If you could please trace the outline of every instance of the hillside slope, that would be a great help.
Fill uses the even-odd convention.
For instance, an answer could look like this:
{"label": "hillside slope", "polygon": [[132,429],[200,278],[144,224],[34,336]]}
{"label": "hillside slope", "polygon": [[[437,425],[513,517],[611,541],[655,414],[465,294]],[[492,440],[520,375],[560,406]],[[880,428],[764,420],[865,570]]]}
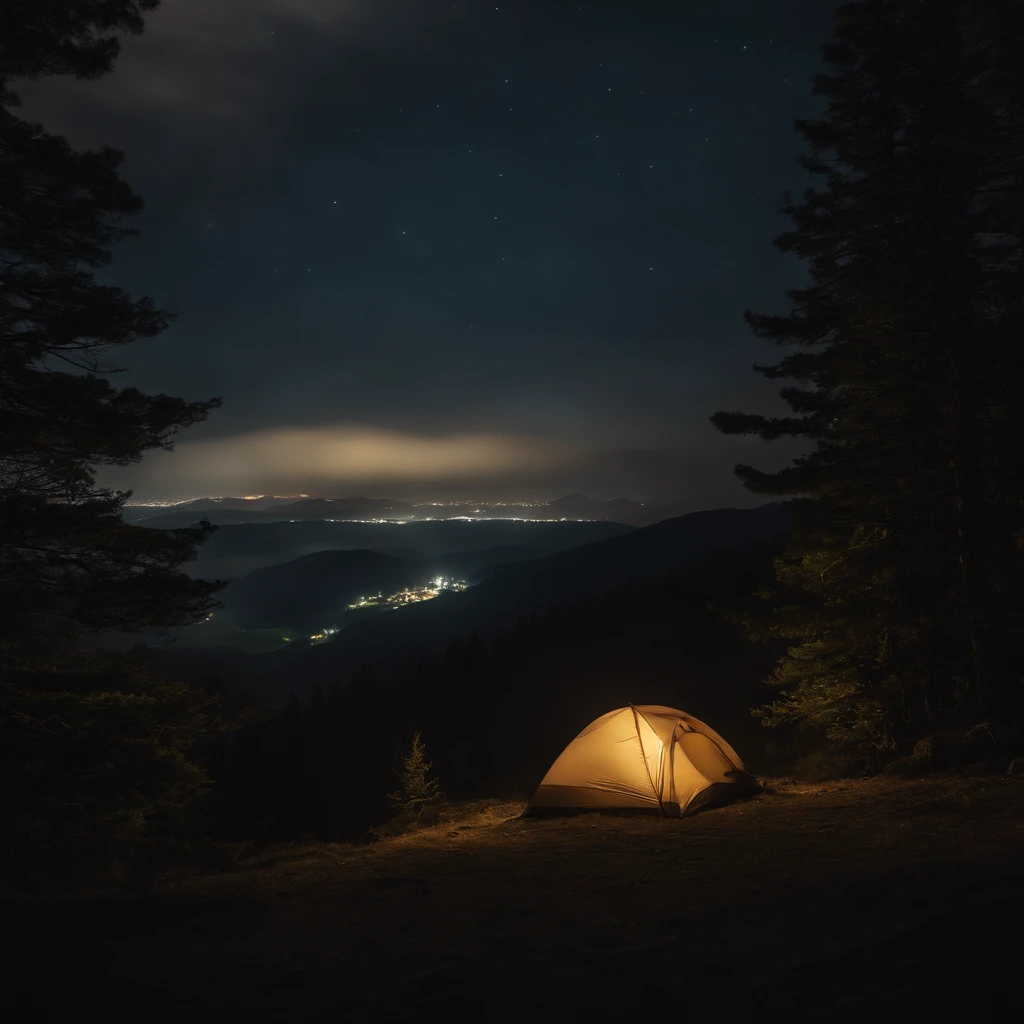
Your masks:
{"label": "hillside slope", "polygon": [[455,552],[481,551],[509,546],[530,546],[552,551],[560,551],[632,532],[634,527],[608,522],[441,521],[408,523],[336,522],[319,520],[288,522],[255,523],[221,526],[199,550],[198,559],[186,567],[190,575],[211,578],[237,577],[253,570],[319,551],[363,549],[379,551],[410,547],[429,557]]}
{"label": "hillside slope", "polygon": [[[408,1020],[553,1021],[630,1019],[639,1004],[682,1020],[763,1021],[970,1020],[1002,1017],[1017,995],[1015,926],[1024,907],[1024,780],[946,776],[912,781],[860,780],[813,786],[778,783],[775,793],[682,820],[601,816],[515,821],[518,806],[497,806],[457,822],[367,847],[235,848],[235,861],[218,877],[176,879],[132,900],[119,893],[71,904],[7,901],[4,920],[20,940],[8,957],[9,999],[28,998],[40,1020],[79,1016],[101,1008],[104,1019],[376,1022]],[[51,963],[62,963],[60,986],[47,983]]]}
{"label": "hillside slope", "polygon": [[551,553],[547,549],[526,545],[510,545],[479,551],[455,552],[429,557],[413,549],[405,548],[382,552],[362,550],[329,550],[312,553],[280,564],[257,569],[233,581],[217,596],[224,608],[216,613],[218,618],[233,621],[247,628],[262,628],[286,626],[307,632],[314,627],[335,624],[347,606],[361,596],[392,593],[407,587],[419,586],[439,576],[460,580],[474,580],[498,566],[543,557]]}
{"label": "hillside slope", "polygon": [[278,565],[258,569],[232,582],[219,597],[225,607],[220,614],[251,628],[287,627],[292,628],[310,628],[318,623],[330,625],[346,606],[361,596],[392,592],[413,584],[428,572],[426,561],[403,559],[372,551],[356,549],[318,552]]}

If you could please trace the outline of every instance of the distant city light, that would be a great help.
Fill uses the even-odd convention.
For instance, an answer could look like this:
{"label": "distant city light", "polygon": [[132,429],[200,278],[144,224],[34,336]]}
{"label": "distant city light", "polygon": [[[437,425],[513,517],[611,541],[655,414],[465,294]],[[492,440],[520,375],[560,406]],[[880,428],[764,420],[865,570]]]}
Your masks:
{"label": "distant city light", "polygon": [[[415,502],[410,504],[400,517],[382,516],[365,517],[349,516],[318,516],[305,519],[288,518],[281,520],[291,523],[304,522],[359,523],[381,525],[405,525],[409,523],[456,521],[461,522],[513,522],[530,523],[585,522],[592,520],[545,515],[540,511],[550,507],[550,501],[479,501]],[[180,501],[127,502],[125,508],[175,509],[201,499],[188,499]],[[309,495],[301,494],[296,496],[272,495],[248,495],[239,500],[249,501],[269,497],[277,501],[306,499]],[[227,497],[210,497],[203,500],[218,504],[227,501]],[[324,502],[344,505],[345,499],[324,498]],[[512,509],[524,511],[535,510],[538,514],[508,514]],[[261,516],[265,517],[273,509],[262,509]],[[203,509],[195,509],[197,518],[202,516]],[[284,504],[282,511],[294,512]],[[451,510],[446,516],[442,510]],[[434,514],[423,514],[428,510]]]}
{"label": "distant city light", "polygon": [[457,580],[442,576],[437,576],[428,584],[404,588],[385,597],[382,592],[376,595],[362,596],[347,606],[348,611],[368,608],[397,609],[410,604],[432,599],[446,592],[462,592],[469,588],[466,580]]}

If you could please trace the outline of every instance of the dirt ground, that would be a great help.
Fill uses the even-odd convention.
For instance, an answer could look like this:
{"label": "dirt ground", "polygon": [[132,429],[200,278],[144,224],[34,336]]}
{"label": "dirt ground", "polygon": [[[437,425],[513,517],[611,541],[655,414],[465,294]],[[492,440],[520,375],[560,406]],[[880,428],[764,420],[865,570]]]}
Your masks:
{"label": "dirt ground", "polygon": [[225,874],[164,880],[157,892],[56,903],[6,902],[0,909],[18,949],[5,957],[7,998],[23,999],[21,1020],[120,1020],[397,1021],[446,1016],[482,1020],[612,1020],[658,1009],[695,1022],[712,1011],[723,1021],[770,1019],[850,1021],[880,1014],[943,1021],[983,1013],[1008,999],[1019,1008],[1021,911],[1024,907],[1024,779],[943,776],[916,780],[863,780],[811,785],[776,779],[762,797],[680,820],[592,815],[548,820],[516,820],[520,805],[494,806],[462,822],[366,846],[317,846],[256,853],[240,849],[236,866]]}

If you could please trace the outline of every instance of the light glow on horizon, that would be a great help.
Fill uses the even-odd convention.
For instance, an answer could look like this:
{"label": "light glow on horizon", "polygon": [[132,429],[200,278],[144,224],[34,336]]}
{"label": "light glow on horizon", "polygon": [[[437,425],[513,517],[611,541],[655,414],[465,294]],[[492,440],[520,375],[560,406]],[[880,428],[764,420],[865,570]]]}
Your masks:
{"label": "light glow on horizon", "polygon": [[461,482],[502,477],[512,480],[531,474],[554,471],[573,465],[580,457],[576,445],[538,436],[473,433],[436,436],[341,424],[335,427],[270,429],[224,438],[179,442],[174,452],[152,451],[141,464],[128,469],[112,468],[104,474],[105,485],[151,492],[168,489],[187,480],[189,492],[200,488],[219,493],[235,491],[255,497],[260,481],[294,482],[297,490],[310,491],[314,482],[325,489],[383,487],[396,483],[439,481]]}

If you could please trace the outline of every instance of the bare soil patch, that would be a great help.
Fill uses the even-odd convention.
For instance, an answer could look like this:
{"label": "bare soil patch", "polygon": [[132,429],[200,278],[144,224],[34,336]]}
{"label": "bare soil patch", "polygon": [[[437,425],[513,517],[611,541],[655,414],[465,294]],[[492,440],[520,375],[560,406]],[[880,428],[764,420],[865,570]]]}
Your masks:
{"label": "bare soil patch", "polygon": [[711,1011],[733,1022],[784,1011],[790,1019],[852,1020],[880,1012],[948,1019],[998,1006],[1018,982],[1011,968],[1024,901],[1024,779],[949,775],[914,780],[874,779],[808,785],[775,779],[762,797],[680,820],[592,815],[548,820],[518,820],[521,805],[493,805],[462,821],[365,846],[309,845],[239,855],[237,866],[224,874],[166,879],[156,892],[58,903],[6,903],[7,933],[20,935],[11,976],[39,1020],[103,1008],[104,1019],[334,1021],[412,1020],[430,1013],[487,1020],[618,1019],[645,1007],[671,1009],[677,1018],[698,1020]]}

